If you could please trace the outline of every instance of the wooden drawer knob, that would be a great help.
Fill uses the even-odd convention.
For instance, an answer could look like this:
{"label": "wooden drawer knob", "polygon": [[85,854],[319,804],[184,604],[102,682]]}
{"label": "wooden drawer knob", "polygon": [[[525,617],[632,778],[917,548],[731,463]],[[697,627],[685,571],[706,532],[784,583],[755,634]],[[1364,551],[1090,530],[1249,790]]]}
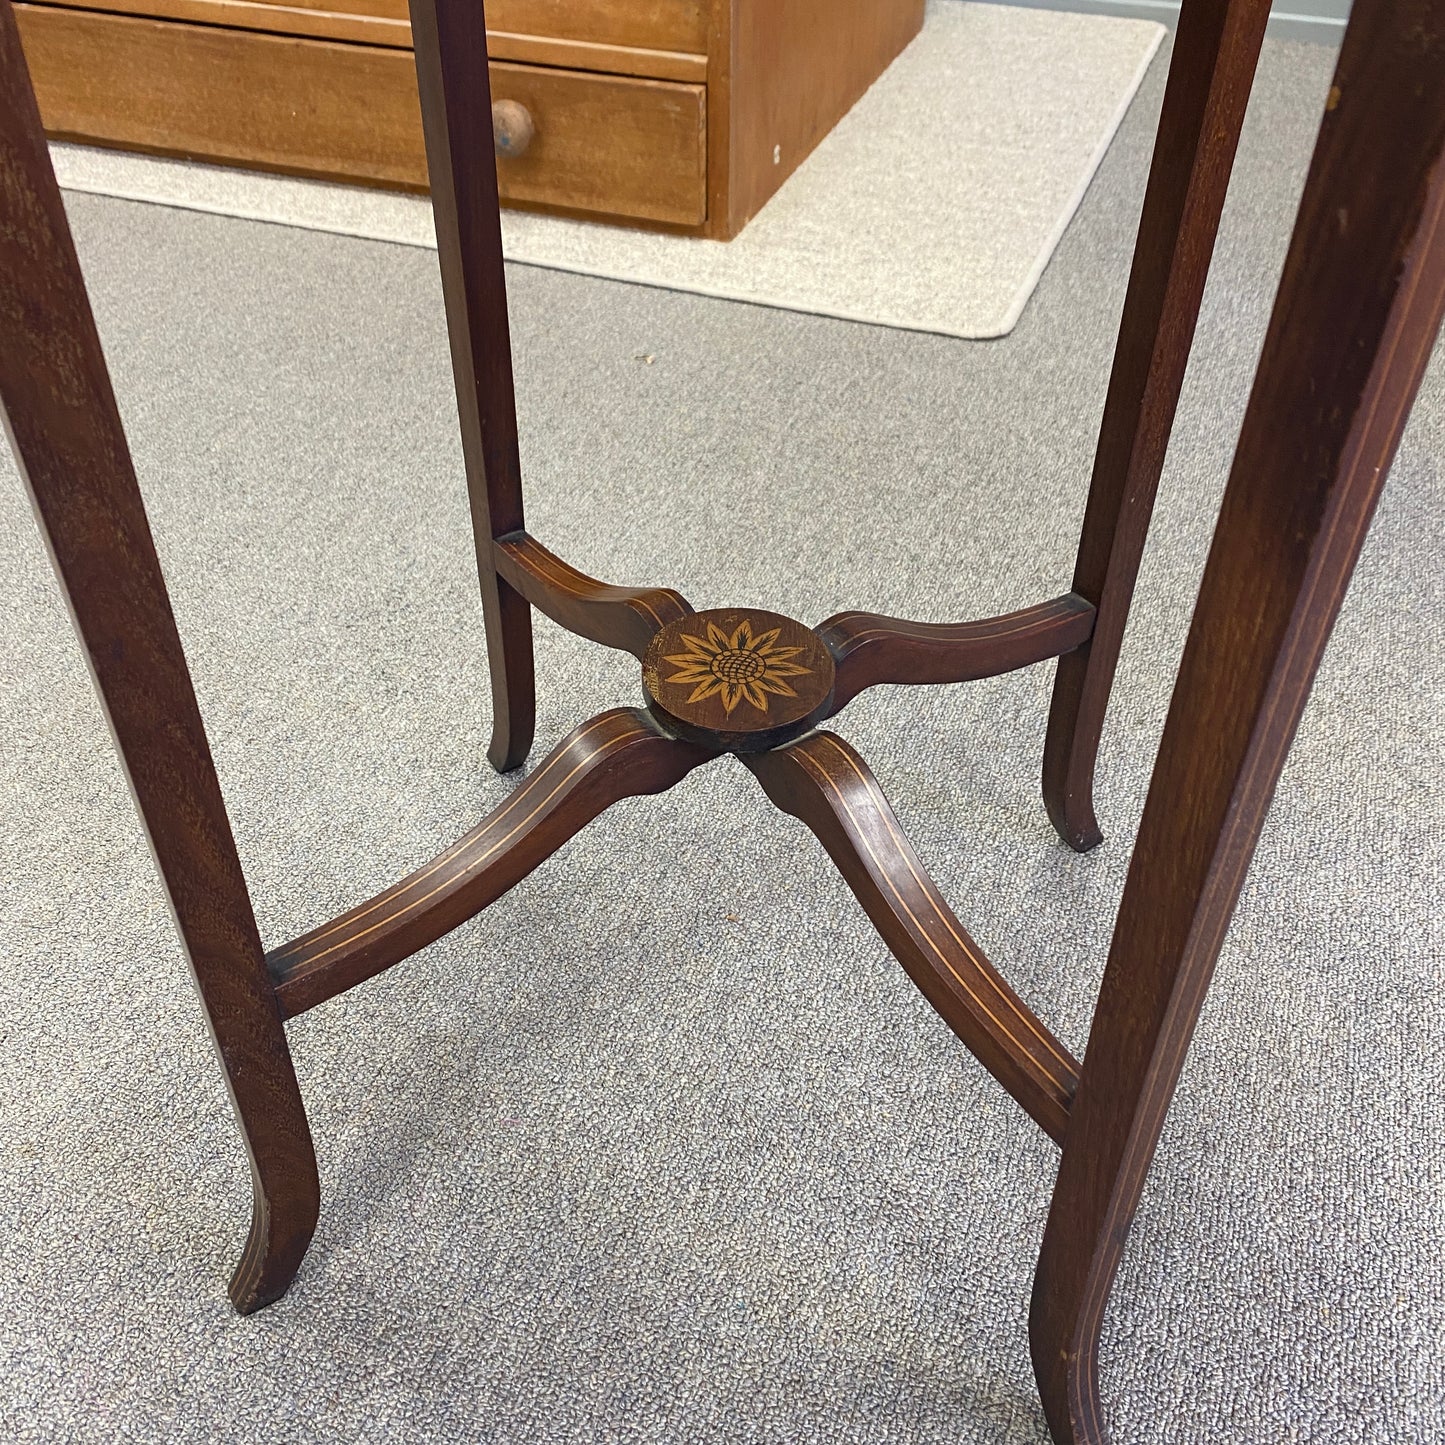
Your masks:
{"label": "wooden drawer knob", "polygon": [[531,114],[525,105],[513,100],[503,100],[493,103],[492,110],[495,151],[498,156],[511,159],[520,157],[526,153],[535,135],[535,125]]}

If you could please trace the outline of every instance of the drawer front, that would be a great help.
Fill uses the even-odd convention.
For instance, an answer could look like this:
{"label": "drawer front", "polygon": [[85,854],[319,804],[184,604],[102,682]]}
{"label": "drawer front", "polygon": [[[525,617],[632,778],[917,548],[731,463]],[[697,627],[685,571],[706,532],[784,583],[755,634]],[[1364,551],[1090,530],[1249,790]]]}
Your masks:
{"label": "drawer front", "polygon": [[21,3],[14,8],[47,132],[65,137],[307,174],[422,187],[427,178],[412,57],[408,51],[339,43]]}
{"label": "drawer front", "polygon": [[510,32],[621,46],[707,54],[709,0],[486,0],[486,19],[489,30]]}
{"label": "drawer front", "polygon": [[491,69],[494,102],[511,101],[525,106],[536,128],[533,138],[521,156],[498,159],[499,185],[506,200],[628,216],[683,225],[698,225],[706,218],[706,87],[495,62]]}
{"label": "drawer front", "polygon": [[[413,64],[410,52],[42,6],[18,5],[16,10],[46,129],[60,136],[332,178],[425,187],[426,169]],[[497,164],[504,200],[683,225],[701,224],[706,215],[706,87],[499,63],[491,67],[495,97],[525,105],[536,129],[525,153]]]}
{"label": "drawer front", "polygon": [[[407,49],[413,44],[405,0],[322,0],[325,5],[344,3],[346,10],[323,8],[306,0],[168,0],[31,0],[31,3],[173,21]],[[641,48],[533,32],[514,32],[491,28],[487,31],[489,54],[495,60],[659,79],[706,83],[707,55],[670,49]]]}
{"label": "drawer front", "polygon": [[[608,45],[706,54],[708,47],[708,0],[485,0],[487,30]],[[252,0],[256,3],[299,9],[309,9],[341,15],[359,15],[406,22],[410,19],[407,0]]]}

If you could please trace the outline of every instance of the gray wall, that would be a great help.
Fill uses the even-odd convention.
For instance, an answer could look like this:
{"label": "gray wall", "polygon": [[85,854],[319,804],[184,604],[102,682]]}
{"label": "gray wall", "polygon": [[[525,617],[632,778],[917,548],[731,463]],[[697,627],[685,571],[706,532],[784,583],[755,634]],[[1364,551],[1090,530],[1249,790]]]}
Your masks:
{"label": "gray wall", "polygon": [[[1282,38],[1314,40],[1332,44],[1340,41],[1351,0],[1276,0],[1271,17],[1269,34]],[[1084,11],[1152,18],[1171,25],[1179,12],[1179,0],[1003,0],[1003,2],[1077,11]]]}

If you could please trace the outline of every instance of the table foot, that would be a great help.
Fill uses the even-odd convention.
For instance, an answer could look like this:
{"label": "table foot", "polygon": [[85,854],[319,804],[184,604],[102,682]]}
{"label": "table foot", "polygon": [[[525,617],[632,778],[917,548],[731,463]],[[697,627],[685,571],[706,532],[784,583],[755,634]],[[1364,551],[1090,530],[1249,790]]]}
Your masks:
{"label": "table foot", "polygon": [[1109,1445],[1110,1435],[1105,1423],[1098,1378],[1098,1350],[1104,1306],[1107,1301],[1112,1275],[1088,1316],[1058,1319],[1036,1286],[1030,1318],[1030,1349],[1041,1401],[1053,1440],[1059,1445]]}
{"label": "table foot", "polygon": [[253,1152],[253,1197],[252,1218],[246,1243],[229,1285],[229,1295],[238,1314],[251,1314],[281,1299],[296,1276],[319,1219],[319,1176],[308,1136],[301,1166],[269,1178],[259,1169]]}

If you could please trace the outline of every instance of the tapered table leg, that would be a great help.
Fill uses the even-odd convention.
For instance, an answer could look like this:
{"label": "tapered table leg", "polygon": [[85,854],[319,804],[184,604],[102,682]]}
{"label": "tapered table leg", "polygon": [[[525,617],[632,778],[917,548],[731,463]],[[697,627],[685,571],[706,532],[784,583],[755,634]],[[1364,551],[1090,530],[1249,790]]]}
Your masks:
{"label": "tapered table leg", "polygon": [[1094,769],[1105,715],[1245,110],[1270,7],[1269,0],[1184,0],[1174,40],[1173,54],[1099,438],[1072,591],[1098,610],[1091,638],[1058,663],[1044,756],[1043,791],[1046,810],[1065,842],[1082,852],[1102,841],[1093,802]]}
{"label": "tapered table leg", "polygon": [[1033,1358],[1046,1414],[1059,1445],[1094,1445],[1108,1439],[1097,1393],[1097,1345],[1115,1270],[1219,949],[1279,775],[1445,309],[1445,0],[1355,0],[1187,643],[1132,861],[1076,1096],[1036,1277],[1031,1320]]}
{"label": "tapered table leg", "polygon": [[493,698],[493,736],[488,755],[494,767],[503,772],[519,767],[530,751],[535,729],[535,679],[530,609],[523,596],[498,574],[494,540],[524,528],[523,505],[514,387],[494,151],[485,20],[482,4],[411,0],[411,19],[429,174],[484,615]]}
{"label": "tapered table leg", "polygon": [[247,1313],[278,1298],[291,1282],[316,1226],[319,1190],[311,1137],[240,865],[27,76],[12,8],[0,0],[0,411],[78,632],[175,916],[248,1152],[254,1184],[251,1230],[230,1287],[237,1309]]}

